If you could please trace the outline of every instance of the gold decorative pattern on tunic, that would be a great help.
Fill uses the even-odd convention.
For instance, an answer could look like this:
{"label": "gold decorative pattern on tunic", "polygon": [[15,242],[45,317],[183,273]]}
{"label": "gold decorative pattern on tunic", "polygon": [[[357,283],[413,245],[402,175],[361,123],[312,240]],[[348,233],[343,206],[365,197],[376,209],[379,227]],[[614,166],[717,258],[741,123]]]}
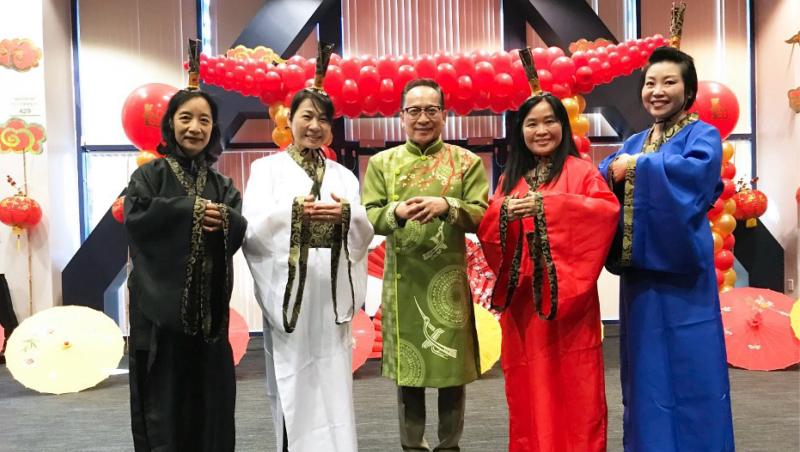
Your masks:
{"label": "gold decorative pattern on tunic", "polygon": [[456,224],[461,206],[461,203],[459,199],[451,197],[445,197],[445,201],[446,201],[448,205],[448,209],[445,221],[449,224],[452,225]]}
{"label": "gold decorative pattern on tunic", "polygon": [[464,306],[464,300],[469,300],[471,296],[463,266],[452,265],[439,270],[433,277],[428,285],[427,298],[427,306],[436,321],[450,328],[462,328],[469,319],[469,315]]}
{"label": "gold decorative pattern on tunic", "polygon": [[[535,202],[535,218],[536,226],[533,233],[528,233],[529,254],[534,266],[533,291],[535,307],[539,318],[550,321],[556,317],[558,304],[558,285],[556,269],[552,256],[547,230],[547,226],[543,200],[540,192],[534,192]],[[550,314],[545,314],[542,308],[543,297],[542,293],[543,285],[543,272],[542,263],[547,274],[550,292]]]}
{"label": "gold decorative pattern on tunic", "polygon": [[400,227],[395,214],[395,211],[400,202],[390,202],[387,207],[385,211],[385,219],[387,223],[392,230],[399,229]]}
{"label": "gold decorative pattern on tunic", "polygon": [[393,235],[396,251],[400,252],[403,251],[407,252],[416,248],[423,242],[425,225],[415,220],[408,220],[402,228],[396,230]]}
{"label": "gold decorative pattern on tunic", "polygon": [[425,363],[421,353],[412,343],[404,339],[400,339],[398,345],[398,371],[397,384],[401,386],[419,386],[424,382],[426,371]]}
{"label": "gold decorative pattern on tunic", "polygon": [[536,166],[527,173],[524,177],[531,190],[535,190],[545,182],[549,178],[553,165],[551,159],[547,158],[536,158]]}
{"label": "gold decorative pattern on tunic", "polygon": [[446,244],[444,231],[445,223],[440,221],[438,226],[437,233],[428,239],[429,241],[433,242],[434,246],[429,250],[422,254],[422,258],[426,261],[434,258],[440,255],[444,251],[448,248]]}
{"label": "gold decorative pattern on tunic", "polygon": [[442,150],[430,155],[423,155],[424,159],[420,159],[412,164],[408,171],[397,178],[397,183],[404,189],[413,185],[421,191],[427,190],[433,182],[438,182],[442,187],[440,196],[447,194],[454,181],[462,180],[470,165],[471,161],[465,151],[459,149],[461,165],[457,168],[451,147],[445,143]]}
{"label": "gold decorative pattern on tunic", "polygon": [[455,348],[450,347],[443,344],[438,341],[439,337],[446,331],[442,328],[440,328],[433,324],[428,316],[422,310],[416,297],[414,297],[414,301],[420,315],[423,320],[423,335],[426,339],[422,345],[423,350],[428,349],[436,356],[445,360],[457,358],[458,352]]}

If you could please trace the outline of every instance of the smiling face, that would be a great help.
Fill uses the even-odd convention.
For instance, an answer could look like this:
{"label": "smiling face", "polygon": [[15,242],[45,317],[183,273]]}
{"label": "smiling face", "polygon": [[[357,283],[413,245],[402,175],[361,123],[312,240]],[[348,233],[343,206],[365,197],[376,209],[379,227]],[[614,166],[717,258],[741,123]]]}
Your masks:
{"label": "smiling face", "polygon": [[213,124],[211,108],[208,102],[202,97],[191,97],[180,106],[172,117],[172,121],[176,142],[186,156],[190,158],[194,158],[204,150],[210,141]]}
{"label": "smiling face", "polygon": [[298,106],[296,111],[292,112],[290,121],[289,122],[293,136],[293,143],[303,149],[318,149],[327,141],[331,134],[331,119],[326,116],[324,112],[318,110],[311,99],[304,99]]}
{"label": "smiling face", "polygon": [[535,156],[542,157],[550,156],[561,143],[563,134],[563,129],[561,124],[556,117],[552,107],[548,102],[542,100],[531,109],[525,118],[522,125],[523,131],[523,136],[526,146]]}
{"label": "smiling face", "polygon": [[662,121],[667,120],[684,109],[685,97],[685,88],[680,65],[669,61],[663,61],[652,65],[647,71],[641,93],[643,106],[656,121]]}
{"label": "smiling face", "polygon": [[[445,123],[446,113],[440,108],[442,104],[442,100],[437,90],[429,86],[417,86],[408,91],[405,96],[404,109],[400,111],[404,129],[410,141],[423,149],[441,136]],[[416,108],[422,109],[417,117],[406,112],[406,110]],[[434,110],[428,107],[438,108],[438,112],[431,115],[425,112],[426,109]]]}

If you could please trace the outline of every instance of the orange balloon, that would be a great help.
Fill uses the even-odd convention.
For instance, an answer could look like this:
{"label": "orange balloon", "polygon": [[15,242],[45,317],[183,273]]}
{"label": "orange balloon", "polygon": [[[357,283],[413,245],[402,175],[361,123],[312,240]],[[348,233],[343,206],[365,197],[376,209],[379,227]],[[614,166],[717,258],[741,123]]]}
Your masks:
{"label": "orange balloon", "polygon": [[736,220],[732,215],[727,213],[723,213],[715,220],[714,224],[714,228],[723,238],[731,233],[735,230],[736,226]]}
{"label": "orange balloon", "polygon": [[733,156],[734,154],[734,148],[732,144],[728,141],[724,141],[722,144],[722,161],[725,162],[729,161]]}
{"label": "orange balloon", "polygon": [[289,109],[281,105],[276,111],[274,118],[277,128],[284,128],[288,127],[288,117]]}
{"label": "orange balloon", "polygon": [[722,293],[727,292],[733,289],[733,287],[734,286],[730,285],[723,284],[720,289],[719,292]]}
{"label": "orange balloon", "polygon": [[723,212],[732,215],[734,214],[737,208],[737,206],[736,202],[734,198],[730,198],[725,201],[724,202],[723,208]]}
{"label": "orange balloon", "polygon": [[160,157],[146,150],[141,150],[136,158],[137,168],[156,159]]}
{"label": "orange balloon", "polygon": [[567,112],[570,121],[575,121],[580,113],[580,107],[577,101],[573,98],[568,97],[561,100]]}
{"label": "orange balloon", "polygon": [[268,109],[269,113],[269,117],[274,120],[275,120],[278,110],[278,109],[282,107],[282,105],[280,102],[276,102],[272,104],[271,104]]}
{"label": "orange balloon", "polygon": [[735,269],[731,268],[724,272],[724,281],[722,285],[723,287],[726,286],[734,286],[735,283],[737,278],[736,279],[736,274]]}
{"label": "orange balloon", "polygon": [[584,97],[579,94],[574,97],[574,99],[578,102],[579,108],[579,113],[583,113],[585,111],[586,105],[586,101]]}
{"label": "orange balloon", "polygon": [[712,231],[712,235],[714,246],[714,253],[718,252],[723,246],[723,239],[721,235],[717,232],[716,231]]}
{"label": "orange balloon", "polygon": [[570,118],[570,122],[573,133],[581,136],[585,136],[589,131],[590,124],[588,118],[584,115],[579,115],[575,118]]}
{"label": "orange balloon", "polygon": [[292,137],[291,130],[285,127],[276,127],[272,132],[272,136],[273,142],[281,148],[284,148],[289,145],[292,141]]}

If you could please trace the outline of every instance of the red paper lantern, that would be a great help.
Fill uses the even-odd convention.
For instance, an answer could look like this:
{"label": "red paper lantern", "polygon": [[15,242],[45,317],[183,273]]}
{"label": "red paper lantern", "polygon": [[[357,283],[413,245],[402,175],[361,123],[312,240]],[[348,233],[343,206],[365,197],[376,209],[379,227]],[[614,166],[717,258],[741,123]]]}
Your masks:
{"label": "red paper lantern", "polygon": [[116,199],[112,205],[111,212],[113,217],[116,221],[120,223],[124,223],[124,200],[125,196],[121,196]]}
{"label": "red paper lantern", "polygon": [[746,220],[746,227],[751,228],[757,225],[756,219],[766,211],[768,203],[766,195],[762,191],[751,189],[743,189],[736,193],[733,198],[736,203],[736,210],[733,214],[737,220]]}
{"label": "red paper lantern", "polygon": [[23,229],[31,229],[41,221],[42,214],[41,208],[37,202],[31,198],[21,194],[17,194],[6,198],[0,201],[0,222],[12,227],[14,234],[21,235]]}

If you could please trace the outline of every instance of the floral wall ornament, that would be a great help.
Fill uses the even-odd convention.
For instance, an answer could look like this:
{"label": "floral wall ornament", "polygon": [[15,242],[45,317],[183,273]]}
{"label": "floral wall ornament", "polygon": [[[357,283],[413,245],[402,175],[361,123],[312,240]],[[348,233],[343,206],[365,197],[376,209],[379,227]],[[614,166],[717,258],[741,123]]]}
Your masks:
{"label": "floral wall ornament", "polygon": [[258,46],[252,49],[246,47],[242,45],[239,45],[229,50],[225,53],[228,58],[240,60],[246,60],[263,61],[268,64],[276,64],[283,63],[287,60],[282,59],[279,55],[270,48],[262,46]]}
{"label": "floral wall ornament", "polygon": [[20,72],[24,72],[38,66],[42,56],[42,50],[34,44],[32,40],[25,38],[14,38],[10,39],[3,39],[0,43],[0,65]]}
{"label": "floral wall ornament", "polygon": [[800,113],[800,87],[796,88],[788,91],[788,95],[789,105],[792,110],[796,113]]}
{"label": "floral wall ornament", "polygon": [[7,152],[11,152],[22,153],[27,152],[37,154],[42,153],[43,149],[42,145],[46,138],[45,130],[43,126],[35,123],[27,123],[24,119],[13,117],[3,124],[0,124],[0,153]]}

